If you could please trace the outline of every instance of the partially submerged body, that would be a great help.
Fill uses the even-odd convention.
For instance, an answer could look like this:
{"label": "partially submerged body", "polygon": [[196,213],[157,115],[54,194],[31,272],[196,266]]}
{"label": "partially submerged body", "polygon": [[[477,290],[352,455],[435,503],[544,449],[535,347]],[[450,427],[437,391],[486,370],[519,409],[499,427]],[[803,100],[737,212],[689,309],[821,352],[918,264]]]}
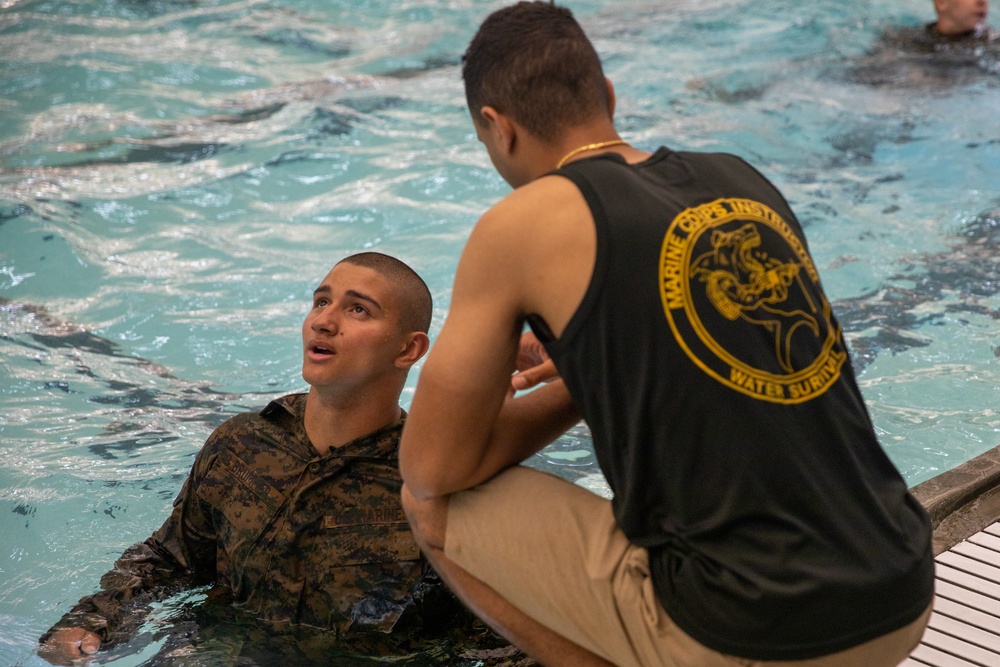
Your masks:
{"label": "partially submerged body", "polygon": [[[401,508],[397,450],[405,415],[398,402],[408,371],[427,351],[432,300],[422,280],[399,260],[375,253],[361,253],[339,262],[316,289],[302,327],[302,377],[310,386],[309,392],[277,399],[258,414],[246,413],[232,418],[216,429],[200,451],[165,523],[149,539],[128,549],[101,582],[101,591],[82,600],[41,638],[40,655],[60,665],[131,638],[150,605],[191,586],[213,585],[212,599],[226,599],[271,635],[311,635],[310,645],[407,651],[469,621],[424,560],[409,530]],[[504,647],[504,643],[483,634],[486,648]]]}
{"label": "partially submerged body", "polygon": [[906,26],[889,29],[881,34],[869,53],[851,66],[847,74],[851,80],[870,85],[897,85],[924,88],[948,87],[984,73],[993,74],[1000,73],[1000,35],[986,23],[988,6],[986,0],[935,0],[937,20],[921,26]]}

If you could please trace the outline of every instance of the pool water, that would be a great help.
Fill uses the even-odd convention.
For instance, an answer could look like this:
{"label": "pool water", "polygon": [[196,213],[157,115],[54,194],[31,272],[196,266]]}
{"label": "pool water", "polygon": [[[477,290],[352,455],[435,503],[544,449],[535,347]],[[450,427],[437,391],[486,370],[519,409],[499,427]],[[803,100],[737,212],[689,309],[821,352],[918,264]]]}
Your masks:
{"label": "pool water", "polygon": [[[432,338],[445,317],[457,258],[476,217],[508,191],[475,138],[464,104],[458,60],[480,21],[503,1],[439,0],[382,2],[353,0],[0,0],[0,627],[0,665],[37,665],[36,638],[95,585],[121,551],[159,527],[205,436],[228,416],[301,388],[299,328],[313,288],[338,258],[369,248],[402,257],[427,278],[436,302]],[[817,266],[849,341],[861,386],[884,447],[912,485],[1000,444],[1000,57],[986,48],[947,62],[903,49],[880,36],[931,20],[930,0],[818,0],[808,3],[775,0],[583,0],[568,2],[593,38],[618,93],[618,129],[638,147],[730,151],[748,159],[784,191],[804,225]],[[149,618],[136,639],[99,659],[109,665],[165,664],[161,648],[180,637],[201,597],[196,592],[168,601]],[[602,491],[587,430],[581,425],[534,458],[531,463]],[[182,664],[227,664],[224,652],[202,642]],[[416,372],[402,400],[409,404]]]}

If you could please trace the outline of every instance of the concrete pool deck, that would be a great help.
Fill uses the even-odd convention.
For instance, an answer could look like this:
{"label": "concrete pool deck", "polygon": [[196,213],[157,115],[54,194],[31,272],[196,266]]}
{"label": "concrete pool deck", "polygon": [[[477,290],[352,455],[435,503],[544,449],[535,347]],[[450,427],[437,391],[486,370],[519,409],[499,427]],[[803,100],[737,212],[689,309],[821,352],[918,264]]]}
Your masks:
{"label": "concrete pool deck", "polygon": [[959,466],[915,486],[910,490],[929,513],[934,531],[933,540],[934,554],[938,555],[996,522],[1000,520],[1000,446],[991,450]]}
{"label": "concrete pool deck", "polygon": [[934,529],[933,546],[937,566],[934,609],[928,628],[919,646],[902,667],[1000,667],[1000,446],[953,469],[916,486],[911,490],[929,512]]}

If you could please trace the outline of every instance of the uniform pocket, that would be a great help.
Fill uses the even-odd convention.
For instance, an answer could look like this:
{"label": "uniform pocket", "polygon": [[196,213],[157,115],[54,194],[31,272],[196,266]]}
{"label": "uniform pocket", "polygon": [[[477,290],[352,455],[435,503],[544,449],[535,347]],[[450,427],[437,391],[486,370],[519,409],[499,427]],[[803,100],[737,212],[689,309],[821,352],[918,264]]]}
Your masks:
{"label": "uniform pocket", "polygon": [[[228,450],[223,450],[198,485],[197,496],[212,508],[217,517],[221,515],[224,521],[216,520],[216,527],[220,548],[226,553],[230,563],[245,563],[254,545],[274,519],[284,502],[284,497],[253,469]],[[237,576],[231,583],[237,589],[242,577]]]}
{"label": "uniform pocket", "polygon": [[[324,540],[329,564],[334,567],[372,563],[384,563],[419,560],[420,553],[405,518],[401,521],[378,521],[382,513],[396,518],[396,510],[386,511],[379,509],[371,510],[356,510],[345,515],[329,515],[324,518]],[[353,521],[370,512],[371,521]],[[343,523],[345,519],[350,523]]]}

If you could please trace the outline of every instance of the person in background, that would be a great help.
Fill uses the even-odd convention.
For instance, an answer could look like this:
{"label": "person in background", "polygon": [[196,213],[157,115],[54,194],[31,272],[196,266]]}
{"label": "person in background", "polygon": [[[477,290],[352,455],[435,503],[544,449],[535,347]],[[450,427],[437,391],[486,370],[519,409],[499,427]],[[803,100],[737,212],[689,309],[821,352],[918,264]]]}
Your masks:
{"label": "person in background", "polygon": [[[930,615],[934,578],[929,519],[879,444],[799,222],[781,193],[748,163],[730,154],[635,149],[614,128],[615,94],[592,45],[568,9],[545,2],[522,2],[489,15],[463,57],[463,76],[472,124],[498,172],[515,190],[480,217],[460,258],[447,319],[421,372],[400,447],[403,503],[418,541],[439,574],[472,610],[529,655],[546,665],[731,667],[735,665],[896,666],[917,645]],[[560,478],[518,465],[583,417],[591,429],[596,456],[614,496],[611,502]],[[528,323],[546,350],[525,360],[522,332]],[[510,386],[532,392],[510,396]]]}
{"label": "person in background", "polygon": [[848,81],[871,86],[885,86],[915,90],[925,93],[935,90],[945,90],[977,81],[984,75],[995,76],[1000,69],[1000,42],[995,31],[986,23],[988,8],[988,0],[934,0],[936,20],[925,24],[911,25],[893,25],[881,31],[867,53],[850,61],[845,71]]}
{"label": "person in background", "polygon": [[308,393],[280,397],[259,412],[236,415],[214,431],[200,451],[167,520],[149,539],[128,549],[101,581],[101,591],[85,597],[41,638],[39,654],[61,665],[127,638],[140,622],[143,608],[183,587],[210,583],[230,596],[238,609],[276,629],[292,626],[326,629],[348,644],[352,637],[423,627],[435,616],[445,616],[450,596],[420,553],[401,509],[397,451],[405,414],[398,401],[410,368],[427,352],[433,300],[423,280],[402,261],[369,251],[339,261],[316,288],[302,327],[302,377],[309,386]]}
{"label": "person in background", "polygon": [[988,0],[934,0],[934,7],[937,17],[936,21],[928,24],[925,28],[930,35],[954,40],[981,39],[988,37],[992,32],[986,23],[988,11]]}

